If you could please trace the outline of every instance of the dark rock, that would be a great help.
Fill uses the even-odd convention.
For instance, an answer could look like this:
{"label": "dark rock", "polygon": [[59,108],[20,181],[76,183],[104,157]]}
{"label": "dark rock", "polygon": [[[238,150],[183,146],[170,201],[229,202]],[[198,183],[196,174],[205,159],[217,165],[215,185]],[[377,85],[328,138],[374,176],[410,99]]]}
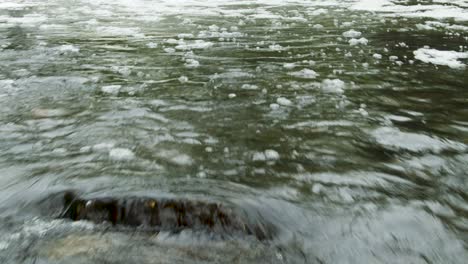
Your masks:
{"label": "dark rock", "polygon": [[250,220],[247,216],[243,216],[232,209],[217,203],[198,201],[170,199],[159,199],[143,197],[109,198],[83,199],[72,192],[66,192],[64,196],[64,212],[61,214],[62,218],[68,218],[74,221],[83,220],[87,220],[98,224],[108,222],[115,226],[138,227],[161,231],[161,230],[178,232],[184,229],[203,230],[221,235],[252,235],[261,240],[272,239],[272,227],[264,223]]}

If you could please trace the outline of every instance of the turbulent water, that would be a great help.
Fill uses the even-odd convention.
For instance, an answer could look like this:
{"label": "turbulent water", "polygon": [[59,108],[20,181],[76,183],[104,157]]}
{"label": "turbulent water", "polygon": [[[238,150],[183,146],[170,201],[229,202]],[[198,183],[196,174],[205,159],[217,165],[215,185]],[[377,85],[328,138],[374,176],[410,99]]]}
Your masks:
{"label": "turbulent water", "polygon": [[[2,0],[0,6],[0,263],[465,263],[468,258],[468,71],[468,1],[310,0],[260,0],[256,1],[200,0]],[[71,188],[89,197],[138,195],[213,201],[232,205],[248,213],[253,219],[268,220],[278,229],[272,241],[259,241],[251,237],[216,238],[207,233],[187,230],[180,233],[145,233],[137,230],[122,232],[106,225],[96,225],[85,221],[73,222],[56,219],[55,195]]]}

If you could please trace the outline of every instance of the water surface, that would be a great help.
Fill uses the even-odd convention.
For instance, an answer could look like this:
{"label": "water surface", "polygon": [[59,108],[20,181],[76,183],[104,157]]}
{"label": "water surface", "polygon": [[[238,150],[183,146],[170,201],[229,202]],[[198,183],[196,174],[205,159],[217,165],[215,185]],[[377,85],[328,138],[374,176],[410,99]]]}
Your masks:
{"label": "water surface", "polygon": [[[16,0],[0,3],[0,263],[444,263],[464,263],[468,257],[468,181],[468,76],[466,67],[468,44],[468,1],[245,1],[69,0]],[[252,238],[215,239],[208,234],[193,232],[149,234],[142,232],[118,232],[109,227],[55,219],[51,197],[66,189],[75,189],[88,196],[123,196],[134,195],[196,199],[227,203],[247,211],[253,218],[268,219],[279,229],[273,241],[259,242]]]}

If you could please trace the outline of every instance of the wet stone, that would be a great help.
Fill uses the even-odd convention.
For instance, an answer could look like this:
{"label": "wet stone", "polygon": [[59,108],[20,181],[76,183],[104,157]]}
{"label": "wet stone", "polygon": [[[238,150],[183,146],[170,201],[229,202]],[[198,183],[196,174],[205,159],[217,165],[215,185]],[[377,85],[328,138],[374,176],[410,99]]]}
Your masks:
{"label": "wet stone", "polygon": [[272,238],[273,234],[272,226],[268,222],[263,223],[259,221],[253,222],[246,216],[241,215],[233,209],[220,204],[200,201],[195,201],[180,199],[159,199],[146,197],[106,198],[84,199],[78,197],[72,192],[66,192],[64,195],[64,210],[61,217],[70,219],[74,221],[85,220],[98,224],[105,223],[110,223],[114,226],[121,227],[137,227],[141,230],[148,230],[148,232],[157,232],[161,231],[180,232],[187,229],[212,233],[229,236],[236,235],[253,236],[260,240],[267,240]]}

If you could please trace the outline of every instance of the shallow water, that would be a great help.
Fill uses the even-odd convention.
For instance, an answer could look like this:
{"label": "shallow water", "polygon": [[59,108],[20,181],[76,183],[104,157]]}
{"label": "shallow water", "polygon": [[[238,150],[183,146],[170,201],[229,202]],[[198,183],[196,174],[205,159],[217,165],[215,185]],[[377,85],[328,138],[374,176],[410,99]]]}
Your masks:
{"label": "shallow water", "polygon": [[[468,256],[468,180],[468,69],[468,1],[281,1],[123,0],[112,1],[14,0],[0,3],[0,263],[444,263],[464,263]],[[176,197],[221,202],[239,207],[253,218],[272,222],[279,230],[272,241],[261,242],[249,237],[216,238],[209,234],[193,232],[149,234],[144,232],[121,232],[105,226],[57,220],[53,196],[66,189],[75,189],[88,196],[116,196],[139,195],[159,197]]]}

